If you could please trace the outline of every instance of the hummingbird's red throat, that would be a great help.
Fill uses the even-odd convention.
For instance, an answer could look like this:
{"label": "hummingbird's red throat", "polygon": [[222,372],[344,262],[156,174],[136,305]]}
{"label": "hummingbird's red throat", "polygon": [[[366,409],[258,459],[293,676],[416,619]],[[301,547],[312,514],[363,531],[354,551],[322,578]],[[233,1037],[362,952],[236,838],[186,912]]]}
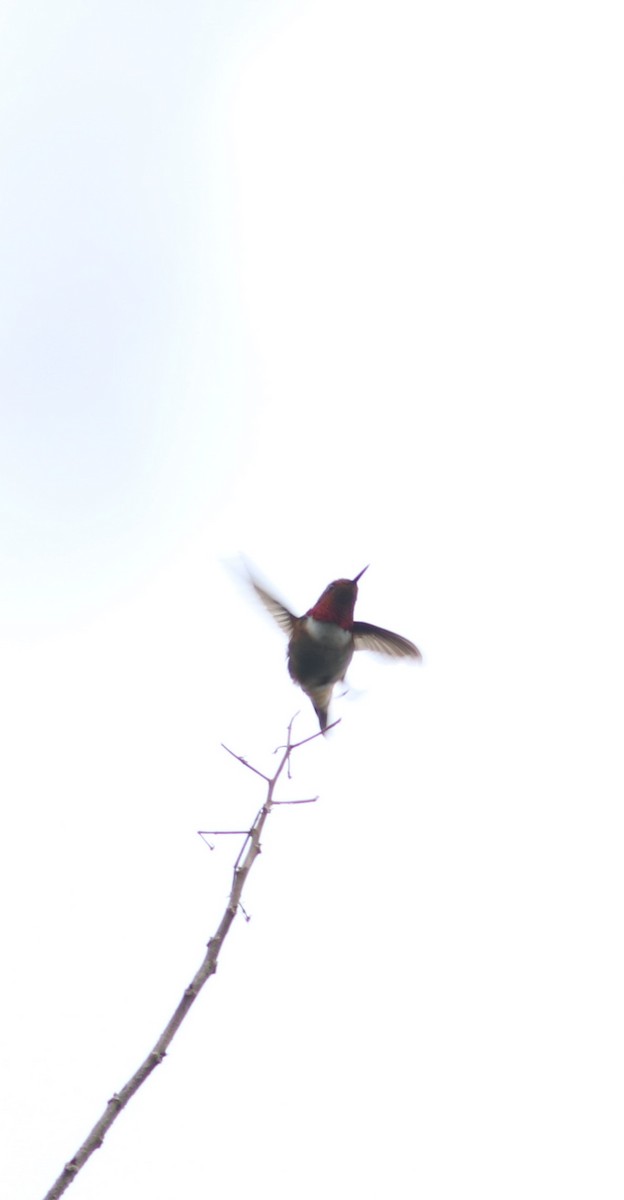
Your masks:
{"label": "hummingbird's red throat", "polygon": [[330,622],[338,625],[347,630],[352,629],[354,608],[358,592],[357,583],[353,580],[342,579],[331,582],[307,614],[319,621]]}

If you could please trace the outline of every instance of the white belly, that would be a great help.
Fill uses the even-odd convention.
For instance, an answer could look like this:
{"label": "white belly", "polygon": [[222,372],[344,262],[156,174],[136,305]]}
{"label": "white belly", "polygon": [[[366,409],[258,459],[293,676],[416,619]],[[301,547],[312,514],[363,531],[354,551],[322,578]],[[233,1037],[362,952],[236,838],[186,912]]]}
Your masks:
{"label": "white belly", "polygon": [[308,633],[314,640],[324,645],[339,648],[346,646],[349,641],[351,636],[349,632],[338,625],[330,622],[319,621],[308,615],[305,619],[305,626]]}

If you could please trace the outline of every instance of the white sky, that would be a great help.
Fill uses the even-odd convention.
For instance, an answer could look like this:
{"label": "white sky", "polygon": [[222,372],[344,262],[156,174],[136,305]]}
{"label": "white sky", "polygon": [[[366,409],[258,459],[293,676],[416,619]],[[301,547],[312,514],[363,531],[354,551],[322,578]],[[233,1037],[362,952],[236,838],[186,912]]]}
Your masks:
{"label": "white sky", "polygon": [[6,1],[0,10],[0,614],[3,831],[0,864],[4,976],[0,1048],[3,1193],[15,1200],[42,1197],[102,1110],[149,1050],[198,965],[223,910],[238,842],[206,850],[196,829],[248,824],[264,798],[258,783],[219,748],[222,740],[265,770],[294,710],[301,737],[314,730],[313,710],[287,679],[282,636],[236,582],[237,556],[244,552],[296,612],[309,607],[329,580],[371,566],[361,583],[358,615],[414,638],[425,654],[422,670],[358,656],[335,734],[301,751],[281,798],[321,794],[318,805],[281,809],[271,818],[245,900],[252,922],[237,921],[218,968],[165,1061],[123,1115],[69,1193],[80,1200],[339,1196],[485,1200],[622,1195],[623,972],[622,967],[622,279],[624,275],[620,10],[615,4],[293,3]]}

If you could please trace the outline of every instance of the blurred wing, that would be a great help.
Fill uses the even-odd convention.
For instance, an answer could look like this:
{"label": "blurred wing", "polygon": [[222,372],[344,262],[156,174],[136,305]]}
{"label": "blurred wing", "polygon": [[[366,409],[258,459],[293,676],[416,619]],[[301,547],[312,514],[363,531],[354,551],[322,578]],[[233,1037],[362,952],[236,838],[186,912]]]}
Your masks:
{"label": "blurred wing", "polygon": [[355,620],[353,627],[355,650],[363,649],[383,653],[396,657],[409,657],[421,659],[421,653],[413,643],[400,635],[368,623]]}
{"label": "blurred wing", "polygon": [[250,579],[255,591],[267,609],[285,633],[290,636],[294,627],[295,617],[289,610],[269,593],[250,575]]}

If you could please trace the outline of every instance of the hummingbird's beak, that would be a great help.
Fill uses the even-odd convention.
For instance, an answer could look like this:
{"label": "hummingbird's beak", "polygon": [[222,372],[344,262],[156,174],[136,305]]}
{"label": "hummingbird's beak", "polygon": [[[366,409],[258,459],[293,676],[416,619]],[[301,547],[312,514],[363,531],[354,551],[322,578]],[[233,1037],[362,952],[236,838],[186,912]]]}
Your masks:
{"label": "hummingbird's beak", "polygon": [[363,568],[354,578],[352,582],[357,583],[357,582],[365,572],[370,564],[369,564]]}

